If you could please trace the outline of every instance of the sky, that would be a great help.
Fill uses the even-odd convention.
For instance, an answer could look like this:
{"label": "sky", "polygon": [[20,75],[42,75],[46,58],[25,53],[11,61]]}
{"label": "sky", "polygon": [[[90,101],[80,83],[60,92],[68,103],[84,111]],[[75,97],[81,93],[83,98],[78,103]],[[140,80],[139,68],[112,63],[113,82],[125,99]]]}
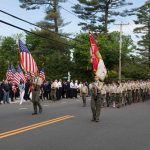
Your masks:
{"label": "sky", "polygon": [[[0,0],[1,3],[0,8],[0,9],[18,17],[28,21],[34,23],[38,22],[44,19],[45,14],[44,13],[44,7],[38,10],[30,10],[28,11],[24,9],[20,8],[19,4],[20,6],[19,0]],[[68,2],[64,4],[60,5],[65,9],[61,9],[62,17],[64,20],[64,22],[71,22],[70,24],[66,26],[62,29],[64,33],[65,32],[75,34],[79,33],[80,32],[80,28],[77,24],[81,21],[76,16],[68,12],[71,12],[71,6],[73,6],[73,4],[77,4],[77,0],[68,0]],[[125,18],[117,17],[115,24],[122,22],[126,24],[129,23],[129,25],[123,26],[123,34],[128,35],[132,35],[133,39],[135,39],[136,40],[133,34],[133,29],[135,28],[135,24],[133,23],[133,19],[136,19],[132,17],[128,18]],[[2,20],[20,27],[25,29],[27,30],[34,29],[35,27],[11,17],[0,12],[0,20]],[[20,30],[9,26],[0,22],[0,36],[12,36],[13,34],[24,33],[24,32]],[[133,2],[132,8],[133,7],[138,7],[142,5],[147,1],[145,0],[126,0],[129,2]],[[109,26],[109,31],[119,31],[119,26],[114,25],[110,25],[112,26]],[[126,9],[128,8],[130,7],[126,7]]]}

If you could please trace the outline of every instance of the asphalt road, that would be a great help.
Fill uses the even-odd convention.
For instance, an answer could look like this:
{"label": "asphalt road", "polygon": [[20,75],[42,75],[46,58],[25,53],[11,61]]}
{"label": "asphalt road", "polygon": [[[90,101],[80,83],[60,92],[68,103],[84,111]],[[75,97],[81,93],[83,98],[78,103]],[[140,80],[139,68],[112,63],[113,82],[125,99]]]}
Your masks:
{"label": "asphalt road", "polygon": [[17,103],[9,104],[4,104],[0,105],[0,150],[150,150],[150,100],[143,103],[138,103],[118,109],[116,108],[102,108],[100,122],[96,123],[90,121],[92,116],[90,106],[90,99],[88,99],[87,107],[82,107],[82,103],[81,99],[69,99],[67,100],[61,100],[57,102],[53,103],[49,101],[42,102],[43,108],[43,113],[35,116],[31,115],[33,110],[31,102],[26,102],[21,105]]}

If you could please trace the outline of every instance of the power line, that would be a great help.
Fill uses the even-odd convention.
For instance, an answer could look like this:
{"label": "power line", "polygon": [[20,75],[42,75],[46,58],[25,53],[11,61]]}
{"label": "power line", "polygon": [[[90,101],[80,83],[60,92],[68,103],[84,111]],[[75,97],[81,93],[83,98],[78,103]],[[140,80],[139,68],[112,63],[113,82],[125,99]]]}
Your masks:
{"label": "power line", "polygon": [[[70,47],[77,48],[80,48],[76,46],[75,45],[71,45],[66,43],[54,40],[55,39],[45,37],[33,32],[29,31],[25,29],[12,24],[4,21],[2,20],[0,20],[1,23],[5,24],[18,29],[23,31],[27,33],[30,33],[44,39],[50,40],[56,42],[66,45]],[[81,49],[85,50],[83,48],[79,47],[81,48],[79,49]]]}
{"label": "power line", "polygon": [[[80,18],[75,14],[71,12],[59,5],[59,7],[60,7],[66,11],[73,15],[79,19],[80,19],[82,18]],[[88,25],[89,23],[89,22],[82,19],[83,21],[87,23]],[[90,15],[93,16],[95,15]],[[73,4],[73,3],[72,2],[72,4]]]}
{"label": "power line", "polygon": [[[79,19],[79,17],[73,13],[63,7],[59,5],[57,6],[60,7],[69,13],[73,15]],[[45,2],[41,3],[43,2],[35,3],[30,2],[27,4],[38,4],[36,5],[44,4],[48,4],[52,6],[54,5],[51,3],[43,3]],[[84,20],[84,22],[88,23],[88,22]],[[72,4],[74,5],[73,2]],[[83,20],[83,19],[82,18],[82,20]]]}
{"label": "power line", "polygon": [[0,11],[1,12],[14,18],[27,23],[29,24],[37,27],[50,32],[53,33],[57,34],[58,35],[63,37],[68,38],[77,42],[80,42],[81,44],[81,41],[76,40],[67,36],[65,36],[61,34],[54,32],[53,32],[49,30],[39,26],[35,24],[23,19],[13,15],[5,11],[1,10]]}
{"label": "power line", "polygon": [[[34,3],[30,2],[27,4],[38,4],[36,5],[44,4],[48,4],[52,6],[53,8],[53,4],[51,3],[50,3],[42,2],[44,3],[40,2],[35,3],[33,2]],[[68,10],[63,7],[59,5],[57,6],[60,7],[71,14],[77,17],[78,19],[78,16]],[[72,2],[72,4],[73,4],[73,3]]]}
{"label": "power line", "polygon": [[[68,10],[63,7],[59,5],[59,7],[60,7],[69,13],[73,15],[78,18],[80,18],[78,16]],[[86,21],[85,20],[85,22],[86,22]]]}
{"label": "power line", "polygon": [[47,38],[38,34],[27,30],[23,28],[17,26],[9,23],[2,20],[0,20],[0,22],[8,25],[21,30],[25,32],[30,33],[45,39],[53,41],[58,42],[65,45],[73,47],[72,46],[72,45],[67,44],[59,41],[57,41],[51,38]]}

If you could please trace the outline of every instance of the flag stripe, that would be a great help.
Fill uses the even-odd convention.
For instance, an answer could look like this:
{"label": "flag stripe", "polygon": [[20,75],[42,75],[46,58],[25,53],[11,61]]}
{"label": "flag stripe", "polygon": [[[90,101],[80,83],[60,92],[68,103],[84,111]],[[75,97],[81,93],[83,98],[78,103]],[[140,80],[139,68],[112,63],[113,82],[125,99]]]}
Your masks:
{"label": "flag stripe", "polygon": [[20,54],[20,61],[21,65],[23,68],[25,72],[27,72],[34,73],[34,74],[38,72],[38,69],[35,61],[31,54],[24,44],[21,40],[19,40],[19,44]]}
{"label": "flag stripe", "polygon": [[12,69],[11,71],[11,66],[9,64],[8,69],[6,73],[6,80],[12,80],[13,76]]}
{"label": "flag stripe", "polygon": [[89,32],[90,44],[90,50],[91,58],[91,62],[93,66],[93,71],[95,74],[96,75],[103,81],[105,79],[107,72],[106,68],[104,64],[104,62],[99,52],[99,50],[97,46],[96,41],[92,34],[90,33]]}

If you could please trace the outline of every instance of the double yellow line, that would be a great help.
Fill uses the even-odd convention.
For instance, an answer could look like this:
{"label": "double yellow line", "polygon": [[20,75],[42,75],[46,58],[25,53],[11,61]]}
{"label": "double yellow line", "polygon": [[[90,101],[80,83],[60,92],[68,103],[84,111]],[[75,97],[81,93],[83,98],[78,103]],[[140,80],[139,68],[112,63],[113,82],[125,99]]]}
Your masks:
{"label": "double yellow line", "polygon": [[53,119],[49,120],[34,124],[24,127],[9,131],[8,132],[0,133],[0,139],[1,139],[14,135],[24,132],[37,128],[51,124],[55,123],[56,122],[62,121],[68,119],[72,118],[75,116],[67,115],[65,116],[60,117]]}

